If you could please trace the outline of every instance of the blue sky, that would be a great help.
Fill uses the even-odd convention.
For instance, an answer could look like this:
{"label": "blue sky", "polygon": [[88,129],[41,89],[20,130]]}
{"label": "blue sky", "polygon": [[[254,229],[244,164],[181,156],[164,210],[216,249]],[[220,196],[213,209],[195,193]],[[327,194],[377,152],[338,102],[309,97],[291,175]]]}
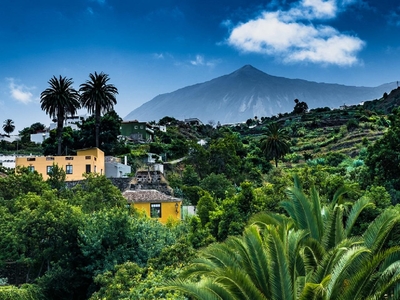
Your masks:
{"label": "blue sky", "polygon": [[48,87],[48,80],[54,75],[72,78],[76,89],[95,71],[108,73],[112,83],[119,89],[118,102],[115,108],[120,117],[124,117],[131,111],[159,94],[167,93],[186,86],[206,81],[232,72],[248,63],[270,75],[304,79],[313,81],[362,86],[373,86],[400,80],[400,2],[389,0],[309,0],[289,1],[221,0],[217,1],[173,0],[87,0],[53,1],[2,0],[0,12],[0,123],[9,118],[13,119],[18,131],[38,121],[48,125],[51,119],[40,110],[40,93]]}

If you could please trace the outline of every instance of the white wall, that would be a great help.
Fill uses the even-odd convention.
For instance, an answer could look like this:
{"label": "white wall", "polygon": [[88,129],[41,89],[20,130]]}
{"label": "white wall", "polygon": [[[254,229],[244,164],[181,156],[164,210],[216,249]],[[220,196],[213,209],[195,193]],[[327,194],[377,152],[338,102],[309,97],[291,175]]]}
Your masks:
{"label": "white wall", "polygon": [[14,155],[4,155],[0,154],[0,163],[3,167],[10,168],[15,168],[15,162],[16,156]]}

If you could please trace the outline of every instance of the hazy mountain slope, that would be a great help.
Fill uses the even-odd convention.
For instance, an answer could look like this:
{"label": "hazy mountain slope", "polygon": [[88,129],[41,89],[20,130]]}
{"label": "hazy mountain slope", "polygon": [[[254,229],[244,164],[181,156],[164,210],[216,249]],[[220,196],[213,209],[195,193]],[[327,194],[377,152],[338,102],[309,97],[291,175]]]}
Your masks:
{"label": "hazy mountain slope", "polygon": [[212,120],[216,122],[226,123],[241,122],[253,117],[269,116],[292,111],[294,106],[294,99],[307,102],[309,108],[322,107],[338,107],[344,104],[356,104],[362,101],[380,98],[384,92],[389,92],[396,87],[395,83],[387,84],[376,87],[358,87],[312,82],[304,80],[279,77],[269,75],[249,65],[247,65],[228,75],[222,76],[206,82],[186,87],[170,93],[159,95],[128,114],[123,120],[157,121],[165,116],[170,116],[181,120],[186,118],[195,117],[205,122]]}
{"label": "hazy mountain slope", "polygon": [[371,110],[380,111],[386,114],[387,114],[391,113],[393,109],[400,106],[400,88],[398,87],[394,89],[389,93],[383,97],[379,99],[371,101],[366,101],[363,106],[367,109]]}

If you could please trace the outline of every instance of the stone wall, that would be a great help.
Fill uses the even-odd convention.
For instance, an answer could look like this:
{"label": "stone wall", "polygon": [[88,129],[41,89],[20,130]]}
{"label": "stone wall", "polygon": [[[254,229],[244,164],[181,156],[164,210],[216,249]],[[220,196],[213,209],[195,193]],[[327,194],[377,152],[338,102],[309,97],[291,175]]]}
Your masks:
{"label": "stone wall", "polygon": [[[131,182],[132,178],[108,178],[112,183],[112,184],[118,188],[121,192],[127,189],[129,189],[130,185],[130,180]],[[66,182],[66,188],[71,188],[83,181],[70,181]]]}

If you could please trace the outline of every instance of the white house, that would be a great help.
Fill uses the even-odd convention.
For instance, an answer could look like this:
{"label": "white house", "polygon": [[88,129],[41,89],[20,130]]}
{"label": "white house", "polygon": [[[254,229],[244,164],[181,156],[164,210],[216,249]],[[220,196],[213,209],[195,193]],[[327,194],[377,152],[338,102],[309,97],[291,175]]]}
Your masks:
{"label": "white house", "polygon": [[50,137],[50,136],[49,132],[44,132],[40,133],[30,134],[30,141],[35,143],[40,144],[46,139]]}
{"label": "white house", "polygon": [[105,176],[108,178],[126,178],[131,172],[131,166],[127,165],[127,159],[125,155],[124,163],[121,163],[121,159],[116,157],[106,156],[105,159]]}

